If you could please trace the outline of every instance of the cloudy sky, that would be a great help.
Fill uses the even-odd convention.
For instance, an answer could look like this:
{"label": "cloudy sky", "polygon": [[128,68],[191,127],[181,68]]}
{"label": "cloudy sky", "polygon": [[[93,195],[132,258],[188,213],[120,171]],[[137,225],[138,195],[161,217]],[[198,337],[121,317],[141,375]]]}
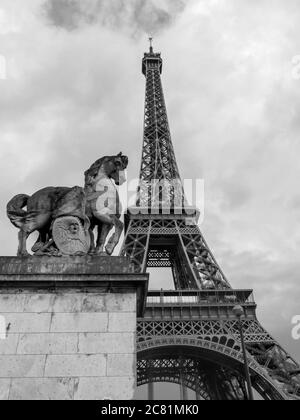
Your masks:
{"label": "cloudy sky", "polygon": [[[0,8],[0,205],[1,255],[15,255],[17,243],[17,232],[6,219],[5,208],[9,198],[18,193],[31,194],[42,187],[52,185],[83,185],[83,173],[97,157],[122,151],[130,157],[129,178],[138,176],[143,123],[144,81],[141,71],[141,60],[149,34],[155,36],[155,48],[162,52],[164,60],[163,80],[174,144],[183,178],[204,178],[206,188],[204,234],[234,288],[255,288],[259,318],[267,329],[300,361],[300,343],[291,339],[291,318],[300,313],[300,188],[300,65],[300,26],[300,0],[25,0],[0,0]],[[4,79],[4,61],[7,65]]]}

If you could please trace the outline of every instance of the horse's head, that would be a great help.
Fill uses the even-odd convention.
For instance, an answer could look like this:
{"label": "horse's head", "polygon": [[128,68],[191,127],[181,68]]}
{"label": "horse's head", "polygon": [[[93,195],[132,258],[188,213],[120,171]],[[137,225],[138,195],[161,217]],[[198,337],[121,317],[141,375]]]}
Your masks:
{"label": "horse's head", "polygon": [[85,172],[85,187],[92,186],[96,183],[100,173],[103,174],[109,178],[114,180],[115,184],[119,186],[123,184],[126,180],[125,171],[128,165],[128,157],[121,153],[116,156],[107,156],[102,158],[98,160],[92,165],[90,169]]}
{"label": "horse's head", "polygon": [[111,157],[108,157],[103,166],[106,173],[109,178],[113,179],[116,185],[119,186],[125,183],[126,181],[126,174],[125,172],[127,168],[128,164],[128,157],[123,155],[122,152],[119,155]]}

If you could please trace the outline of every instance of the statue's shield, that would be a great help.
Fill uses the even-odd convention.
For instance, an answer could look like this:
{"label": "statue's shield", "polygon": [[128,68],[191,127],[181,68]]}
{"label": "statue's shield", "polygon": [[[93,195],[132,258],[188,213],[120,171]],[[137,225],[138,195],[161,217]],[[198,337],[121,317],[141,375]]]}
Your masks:
{"label": "statue's shield", "polygon": [[81,223],[79,218],[71,216],[66,216],[58,218],[54,221],[52,231],[53,239],[56,245],[63,255],[73,256],[80,255],[85,255],[89,252],[91,244],[91,239],[88,231],[84,229]]}

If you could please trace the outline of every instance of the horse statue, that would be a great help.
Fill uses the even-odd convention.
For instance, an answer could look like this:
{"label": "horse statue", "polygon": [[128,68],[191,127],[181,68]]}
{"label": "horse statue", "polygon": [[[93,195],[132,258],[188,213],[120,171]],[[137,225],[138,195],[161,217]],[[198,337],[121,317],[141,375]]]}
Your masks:
{"label": "horse statue", "polygon": [[[128,165],[128,158],[121,153],[116,156],[106,156],[96,161],[85,173],[85,187],[47,187],[30,196],[22,194],[16,196],[7,204],[7,214],[13,225],[19,229],[19,239],[18,256],[26,257],[30,255],[27,250],[27,239],[33,232],[38,231],[39,236],[31,251],[36,255],[51,255],[55,256],[95,254],[100,255],[112,255],[120,239],[124,226],[120,219],[122,210],[117,187],[123,184],[126,180],[125,171]],[[107,243],[108,235],[114,227],[115,231]],[[98,231],[96,243],[94,233],[96,227]]]}

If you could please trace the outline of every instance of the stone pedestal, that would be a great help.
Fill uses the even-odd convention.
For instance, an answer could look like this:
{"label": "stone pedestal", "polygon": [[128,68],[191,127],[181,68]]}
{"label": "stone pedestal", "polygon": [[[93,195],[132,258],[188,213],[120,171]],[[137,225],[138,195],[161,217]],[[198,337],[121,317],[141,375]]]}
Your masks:
{"label": "stone pedestal", "polygon": [[31,258],[0,258],[0,400],[73,400],[132,399],[135,391],[136,375],[136,317],[142,315],[149,276],[134,274],[127,259],[116,257],[85,257],[63,258],[33,257]]}

